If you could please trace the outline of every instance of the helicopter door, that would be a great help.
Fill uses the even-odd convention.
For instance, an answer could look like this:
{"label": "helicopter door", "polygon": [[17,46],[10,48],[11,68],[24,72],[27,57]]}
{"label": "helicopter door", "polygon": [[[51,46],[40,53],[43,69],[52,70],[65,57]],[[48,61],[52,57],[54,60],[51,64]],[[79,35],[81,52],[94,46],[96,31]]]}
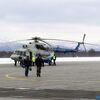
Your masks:
{"label": "helicopter door", "polygon": [[31,66],[32,64],[32,52],[31,51],[29,52],[30,56]]}

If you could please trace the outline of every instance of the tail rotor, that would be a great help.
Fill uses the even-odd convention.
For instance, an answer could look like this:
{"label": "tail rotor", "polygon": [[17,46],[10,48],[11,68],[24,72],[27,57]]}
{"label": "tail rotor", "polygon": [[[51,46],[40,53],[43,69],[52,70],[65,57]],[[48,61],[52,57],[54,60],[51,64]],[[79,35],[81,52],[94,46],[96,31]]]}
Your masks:
{"label": "tail rotor", "polygon": [[85,51],[86,53],[87,51],[84,43],[86,35],[87,34],[84,34],[83,39],[81,45],[82,43]]}

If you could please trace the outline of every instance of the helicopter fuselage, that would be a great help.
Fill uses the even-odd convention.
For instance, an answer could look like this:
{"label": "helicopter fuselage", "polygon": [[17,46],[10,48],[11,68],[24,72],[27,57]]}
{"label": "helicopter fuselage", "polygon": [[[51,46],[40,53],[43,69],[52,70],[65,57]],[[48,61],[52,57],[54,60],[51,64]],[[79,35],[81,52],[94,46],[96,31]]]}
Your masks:
{"label": "helicopter fuselage", "polygon": [[54,53],[54,52],[51,47],[46,44],[37,42],[38,43],[34,42],[33,43],[29,43],[27,46],[26,44],[22,46],[22,48],[15,50],[15,52],[11,55],[11,59],[13,59],[15,61],[20,61],[25,59],[27,55],[28,57],[29,55],[30,59],[33,57],[35,57],[36,59],[37,54],[40,54],[42,57],[45,63],[49,63],[49,65],[51,61],[52,63],[51,59],[52,61],[52,57]]}

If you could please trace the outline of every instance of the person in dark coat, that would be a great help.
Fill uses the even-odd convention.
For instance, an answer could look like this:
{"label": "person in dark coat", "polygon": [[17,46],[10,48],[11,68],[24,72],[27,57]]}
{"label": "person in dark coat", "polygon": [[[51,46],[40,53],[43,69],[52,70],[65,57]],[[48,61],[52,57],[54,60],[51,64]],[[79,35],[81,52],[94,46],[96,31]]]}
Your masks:
{"label": "person in dark coat", "polygon": [[29,72],[29,69],[31,65],[31,59],[30,61],[29,56],[27,56],[26,59],[24,59],[25,73],[26,78],[27,77]]}
{"label": "person in dark coat", "polygon": [[41,77],[41,68],[43,64],[43,60],[40,54],[39,54],[36,59],[35,62],[35,63],[37,67],[37,77]]}

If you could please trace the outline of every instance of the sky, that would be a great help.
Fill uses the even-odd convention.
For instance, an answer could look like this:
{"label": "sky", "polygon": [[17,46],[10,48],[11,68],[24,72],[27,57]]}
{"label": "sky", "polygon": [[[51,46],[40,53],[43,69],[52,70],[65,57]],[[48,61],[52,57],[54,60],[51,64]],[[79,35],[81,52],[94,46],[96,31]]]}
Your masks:
{"label": "sky", "polygon": [[37,37],[46,38],[50,38],[65,39],[69,40],[82,41],[82,38],[84,33],[86,34],[86,38],[85,40],[86,42],[95,43],[100,43],[100,0],[0,0],[0,42],[5,41],[10,41],[14,40],[27,39],[37,36]]}

